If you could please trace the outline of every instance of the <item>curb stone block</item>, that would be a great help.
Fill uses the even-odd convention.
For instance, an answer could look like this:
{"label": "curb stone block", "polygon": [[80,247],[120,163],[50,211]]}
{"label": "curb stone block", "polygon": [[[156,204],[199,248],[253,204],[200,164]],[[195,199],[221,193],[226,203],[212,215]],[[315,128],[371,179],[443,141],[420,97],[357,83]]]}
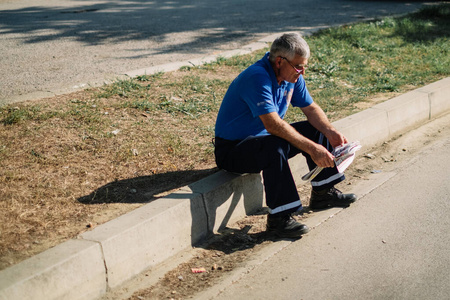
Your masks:
{"label": "curb stone block", "polygon": [[438,81],[418,89],[421,92],[428,93],[430,104],[430,119],[437,117],[444,114],[450,110],[450,77]]}
{"label": "curb stone block", "polygon": [[375,108],[370,108],[337,121],[332,124],[346,136],[349,141],[359,141],[363,148],[369,148],[390,138],[389,137],[388,117],[387,113],[383,110]]}
{"label": "curb stone block", "polygon": [[289,159],[289,165],[293,176],[297,186],[307,183],[307,182],[302,180],[301,177],[304,175],[309,172],[308,165],[307,167],[306,158],[301,154],[299,154]]}
{"label": "curb stone block", "polygon": [[153,267],[202,239],[206,230],[206,219],[201,195],[179,191],[162,198],[155,200],[150,203],[81,235],[83,239],[99,242],[102,247],[108,274],[108,287],[114,288],[147,269]]}
{"label": "curb stone block", "polygon": [[385,111],[388,117],[389,137],[392,137],[402,133],[420,124],[429,120],[429,110],[430,106],[428,96],[428,94],[415,90],[396,97],[388,101],[373,106],[373,109],[380,109]]}
{"label": "curb stone block", "polygon": [[77,299],[81,300],[98,298],[106,292],[106,278],[105,267],[101,250],[100,245],[94,242],[79,240],[70,240],[0,272],[0,299],[4,300],[17,299],[47,300],[54,299]]}
{"label": "curb stone block", "polygon": [[208,218],[208,231],[210,235],[224,228],[229,224],[239,220],[247,215],[255,212],[262,208],[264,198],[262,182],[260,174],[246,174],[242,175],[234,174],[223,171],[220,171],[212,175],[199,181],[189,185],[188,188],[194,193],[202,194]]}

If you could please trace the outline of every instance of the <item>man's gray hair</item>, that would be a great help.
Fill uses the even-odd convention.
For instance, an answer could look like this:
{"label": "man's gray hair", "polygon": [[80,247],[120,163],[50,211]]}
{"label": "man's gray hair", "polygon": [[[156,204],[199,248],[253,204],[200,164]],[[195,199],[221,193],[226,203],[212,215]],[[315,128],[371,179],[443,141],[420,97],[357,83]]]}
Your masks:
{"label": "man's gray hair", "polygon": [[310,50],[309,46],[306,41],[302,38],[300,34],[296,33],[287,33],[275,39],[270,49],[270,54],[269,58],[271,62],[275,61],[276,57],[280,56],[292,60],[297,55],[303,58],[309,59],[310,55]]}

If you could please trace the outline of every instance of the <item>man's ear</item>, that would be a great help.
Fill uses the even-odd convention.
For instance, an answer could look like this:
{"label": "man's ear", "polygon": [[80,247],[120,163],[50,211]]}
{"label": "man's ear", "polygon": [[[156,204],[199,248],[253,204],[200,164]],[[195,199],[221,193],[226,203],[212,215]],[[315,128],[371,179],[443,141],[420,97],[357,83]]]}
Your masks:
{"label": "man's ear", "polygon": [[281,68],[281,63],[282,59],[279,55],[276,59],[276,66],[279,68]]}

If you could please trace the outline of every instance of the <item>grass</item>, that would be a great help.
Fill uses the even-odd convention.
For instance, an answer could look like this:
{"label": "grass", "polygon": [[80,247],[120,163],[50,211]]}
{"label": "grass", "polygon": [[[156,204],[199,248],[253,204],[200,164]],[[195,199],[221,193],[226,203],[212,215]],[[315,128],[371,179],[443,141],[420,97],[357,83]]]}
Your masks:
{"label": "grass", "polygon": [[[0,108],[0,268],[4,268],[137,207],[172,190],[216,171],[211,140],[214,136],[214,122],[221,101],[230,83],[241,71],[261,57],[267,49],[250,54],[229,59],[219,58],[215,62],[196,67],[186,66],[175,72],[139,76],[97,88],[37,101],[18,103]],[[323,30],[306,38],[311,46],[312,54],[306,76],[308,87],[314,99],[324,108],[331,120],[336,120],[404,92],[447,77],[450,69],[449,55],[450,5],[441,4],[401,18],[389,18]],[[303,119],[300,109],[291,109],[286,117],[288,121]]]}

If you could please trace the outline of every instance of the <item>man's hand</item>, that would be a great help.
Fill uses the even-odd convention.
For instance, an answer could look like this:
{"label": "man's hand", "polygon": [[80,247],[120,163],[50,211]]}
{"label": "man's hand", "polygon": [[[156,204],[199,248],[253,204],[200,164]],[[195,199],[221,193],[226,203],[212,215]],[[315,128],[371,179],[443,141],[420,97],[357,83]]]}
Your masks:
{"label": "man's hand", "polygon": [[317,166],[325,168],[330,167],[334,167],[334,157],[326,148],[319,144],[316,144],[316,147],[311,151],[310,155],[312,159],[316,164]]}
{"label": "man's hand", "polygon": [[348,143],[348,141],[344,135],[336,130],[332,130],[332,131],[327,132],[327,134],[325,135],[330,143],[333,147],[334,148],[343,144]]}
{"label": "man's hand", "polygon": [[[280,137],[286,140],[299,149],[304,151],[309,154],[318,167],[334,167],[334,157],[325,147],[306,138],[298,132],[290,125],[280,118],[276,112],[267,114],[259,116],[260,117],[266,129],[272,134]],[[334,139],[334,143],[339,143],[346,140],[345,137],[337,133],[330,133],[330,136]]]}

